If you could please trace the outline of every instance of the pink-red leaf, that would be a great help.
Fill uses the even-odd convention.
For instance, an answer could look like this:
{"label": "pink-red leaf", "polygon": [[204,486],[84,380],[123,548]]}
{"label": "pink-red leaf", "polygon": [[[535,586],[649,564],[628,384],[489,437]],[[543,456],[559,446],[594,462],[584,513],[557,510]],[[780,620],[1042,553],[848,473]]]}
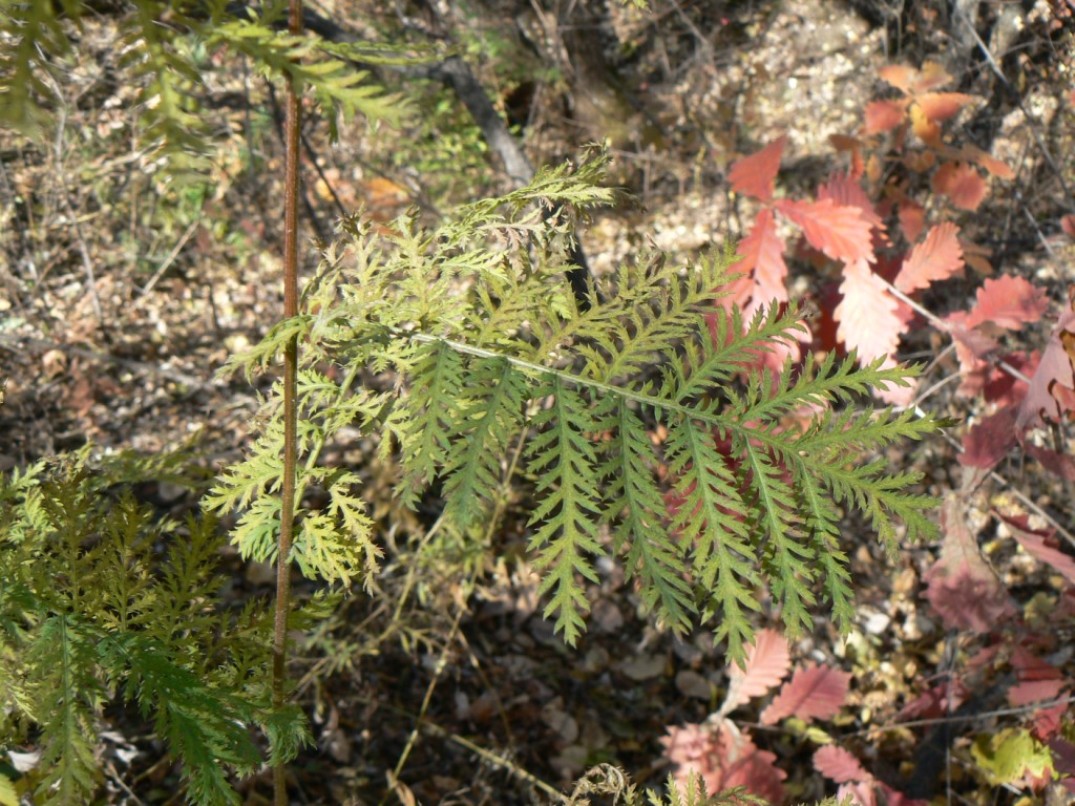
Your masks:
{"label": "pink-red leaf", "polygon": [[864,260],[845,266],[843,280],[839,289],[843,299],[834,312],[834,317],[838,324],[837,337],[850,349],[856,350],[862,363],[878,357],[894,355],[907,324],[898,312],[898,301],[889,294],[883,281],[872,272]]}
{"label": "pink-red leaf", "polygon": [[1032,428],[1041,424],[1044,416],[1057,421],[1068,408],[1052,393],[1057,385],[1070,389],[1075,388],[1075,377],[1072,366],[1072,360],[1065,348],[1064,339],[1069,341],[1075,337],[1075,312],[1066,311],[1052,331],[1038,367],[1031,380],[1027,394],[1022,403],[1016,423],[1016,429]]}
{"label": "pink-red leaf", "polygon": [[1075,558],[1060,549],[1060,544],[1052,530],[1035,530],[1030,528],[1027,516],[1006,516],[998,514],[1019,544],[1036,559],[1060,574],[1071,584],[1075,584]]}
{"label": "pink-red leaf", "polygon": [[727,178],[731,188],[737,192],[753,197],[764,202],[770,201],[774,190],[775,178],[778,172],[782,153],[786,140],[786,136],[782,136],[754,154],[737,160],[730,168]]}
{"label": "pink-red leaf", "polygon": [[997,278],[987,278],[977,292],[977,300],[963,324],[970,329],[988,323],[997,327],[1013,330],[1021,329],[1024,325],[1038,321],[1048,308],[1048,302],[1044,292],[1022,277],[1003,275]]}
{"label": "pink-red leaf", "polygon": [[791,664],[790,653],[788,643],[784,635],[772,629],[765,629],[756,633],[754,645],[748,650],[743,669],[733,663],[729,668],[729,689],[720,711],[721,715],[726,714],[755,697],[764,695],[780,683],[789,671]]}
{"label": "pink-red leaf", "polygon": [[932,282],[947,279],[963,268],[964,263],[962,250],[958,238],[959,227],[949,221],[932,228],[922,243],[916,245],[908,256],[895,280],[894,285],[901,291],[908,293],[928,287]]}
{"label": "pink-red leaf", "polygon": [[864,129],[867,134],[874,134],[892,130],[902,123],[906,115],[906,100],[879,100],[868,103],[865,109]]}
{"label": "pink-red leaf", "polygon": [[1055,698],[1065,684],[1060,670],[1047,661],[1021,646],[1016,646],[1012,652],[1011,665],[1016,674],[1017,684],[1008,691],[1009,703],[1016,707]]}
{"label": "pink-red leaf", "polygon": [[948,493],[941,511],[941,524],[944,535],[940,559],[924,574],[927,584],[926,597],[940,616],[946,628],[987,633],[1015,613],[1015,609],[1005,588],[980,553],[975,536],[966,523],[963,500],[955,493]]}
{"label": "pink-red leaf", "polygon": [[925,209],[911,200],[902,200],[898,207],[898,217],[901,230],[908,243],[915,243],[925,228]]}
{"label": "pink-red leaf", "polygon": [[[1026,453],[1038,461],[1046,470],[1063,479],[1070,482],[1075,482],[1075,459],[1069,455],[1027,443],[1024,447]],[[1058,391],[1067,391],[1064,387],[1057,385],[1053,389],[1054,397]],[[1073,401],[1057,400],[1067,406],[1072,407]]]}
{"label": "pink-red leaf", "polygon": [[931,182],[932,190],[947,197],[957,208],[975,212],[988,193],[988,186],[974,167],[966,163],[946,162],[934,173]]}
{"label": "pink-red leaf", "polygon": [[771,304],[787,302],[788,296],[785,281],[788,271],[783,255],[786,246],[777,233],[774,213],[769,209],[761,209],[749,234],[739,242],[738,251],[742,258],[730,269],[750,277],[754,281],[750,287],[750,304],[742,307],[746,318],[751,319],[758,310]]}
{"label": "pink-red leaf", "polygon": [[809,666],[797,669],[790,680],[785,684],[769,706],[760,715],[761,724],[770,725],[793,715],[808,722],[815,718],[826,719],[833,717],[843,705],[847,694],[851,674],[824,666]]}
{"label": "pink-red leaf", "polygon": [[677,766],[675,777],[682,786],[693,772],[701,775],[708,791],[714,793],[737,786],[744,786],[751,792],[775,803],[783,802],[784,792],[781,782],[787,774],[775,765],[776,755],[756,747],[748,735],[726,720],[721,720],[715,725],[688,724],[682,728],[670,727],[666,736],[660,740],[665,747],[665,755]]}
{"label": "pink-red leaf", "polygon": [[1017,441],[1017,435],[1014,428],[1017,412],[1016,407],[1010,406],[985,417],[971,428],[964,437],[963,442],[964,449],[958,460],[962,465],[986,470],[990,470],[1002,460]]}
{"label": "pink-red leaf", "polygon": [[830,258],[850,263],[861,260],[870,261],[874,259],[870,223],[857,207],[837,204],[831,199],[823,199],[816,201],[804,201],[783,199],[776,203],[776,209],[802,229],[804,235],[810,244]]}
{"label": "pink-red leaf", "polygon": [[838,205],[858,208],[862,217],[869,223],[872,228],[883,234],[885,227],[881,218],[877,213],[869,196],[858,181],[848,173],[836,172],[826,182],[818,187],[817,199],[831,199]]}
{"label": "pink-red leaf", "polygon": [[840,784],[850,782],[872,782],[873,776],[863,768],[857,757],[844,748],[834,745],[827,745],[818,749],[813,756],[813,765],[816,771],[835,783]]}

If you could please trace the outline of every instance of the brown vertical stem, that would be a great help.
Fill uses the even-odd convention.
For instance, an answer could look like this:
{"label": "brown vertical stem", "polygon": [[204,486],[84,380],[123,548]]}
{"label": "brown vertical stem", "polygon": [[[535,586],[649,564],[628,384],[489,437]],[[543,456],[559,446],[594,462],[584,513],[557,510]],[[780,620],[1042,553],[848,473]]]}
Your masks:
{"label": "brown vertical stem", "polygon": [[[290,552],[293,540],[297,457],[297,417],[296,394],[298,337],[293,335],[285,347],[284,386],[284,444],[281,519],[278,547],[273,653],[272,692],[274,709],[282,709],[285,699],[287,636],[287,618],[290,607]],[[299,174],[298,165],[301,115],[299,91],[293,78],[289,77],[286,100],[286,157],[284,199],[284,318],[290,318],[298,315],[298,283],[297,279]],[[273,766],[274,802],[277,806],[287,806],[286,764],[278,759]],[[302,0],[289,0],[289,29],[294,35],[302,32]]]}

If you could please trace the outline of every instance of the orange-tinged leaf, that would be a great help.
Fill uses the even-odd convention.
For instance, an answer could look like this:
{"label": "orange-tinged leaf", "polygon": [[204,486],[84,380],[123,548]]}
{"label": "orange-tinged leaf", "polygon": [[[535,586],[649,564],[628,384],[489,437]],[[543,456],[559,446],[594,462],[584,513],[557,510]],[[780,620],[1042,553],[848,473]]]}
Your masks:
{"label": "orange-tinged leaf", "polygon": [[864,363],[881,356],[893,356],[906,325],[898,313],[898,302],[887,290],[883,281],[872,272],[865,261],[859,261],[845,266],[840,292],[843,298],[835,310],[834,317],[838,323],[837,336],[849,348],[857,351],[860,361]]}
{"label": "orange-tinged leaf", "polygon": [[787,137],[782,136],[754,154],[743,158],[733,163],[728,173],[727,179],[732,189],[738,192],[766,202],[771,200],[782,153]]}
{"label": "orange-tinged leaf", "polygon": [[1011,180],[1015,178],[1015,173],[1008,164],[994,157],[990,154],[974,146],[964,146],[959,152],[962,158],[975,162],[993,176],[1005,180]]}
{"label": "orange-tinged leaf", "polygon": [[810,244],[830,258],[850,263],[861,260],[870,261],[874,259],[870,222],[864,218],[861,211],[856,207],[836,204],[832,199],[823,199],[816,201],[805,201],[781,199],[775,205],[778,211],[802,229],[804,235]]}
{"label": "orange-tinged leaf", "polygon": [[870,102],[866,106],[864,116],[864,130],[866,134],[875,134],[892,130],[901,124],[906,116],[906,100],[879,100]]}
{"label": "orange-tinged leaf", "polygon": [[926,93],[916,96],[915,102],[922,110],[924,115],[930,120],[935,122],[944,121],[954,116],[967,104],[976,99],[974,96],[961,93]]}
{"label": "orange-tinged leaf", "polygon": [[953,205],[964,210],[973,211],[977,209],[988,193],[988,187],[976,169],[967,163],[945,162],[934,174],[931,180],[931,185],[934,191],[949,198]]}
{"label": "orange-tinged leaf", "polygon": [[880,78],[890,85],[899,89],[908,94],[912,92],[912,89],[918,75],[918,71],[914,68],[908,65],[900,64],[894,65],[887,65],[879,70],[879,74]]}
{"label": "orange-tinged leaf", "polygon": [[1038,321],[1048,308],[1048,301],[1044,292],[1022,277],[1003,275],[997,278],[987,278],[977,292],[977,301],[962,324],[966,327],[971,328],[986,324],[1010,330],[1018,330],[1024,326]]}
{"label": "orange-tinged leaf", "polygon": [[917,94],[928,92],[950,83],[952,78],[940,63],[927,60],[922,66],[914,82],[913,91]]}
{"label": "orange-tinged leaf", "polygon": [[958,227],[949,221],[932,228],[922,243],[916,245],[904,262],[894,282],[897,289],[905,293],[925,288],[935,281],[947,279],[960,270],[964,264],[962,250],[958,238]]}
{"label": "orange-tinged leaf", "polygon": [[912,131],[925,144],[936,147],[941,145],[941,128],[937,123],[929,119],[919,105],[915,104],[910,107],[910,116],[912,124]]}
{"label": "orange-tinged leaf", "polygon": [[813,767],[821,774],[835,783],[839,784],[849,782],[865,782],[872,781],[873,776],[864,769],[858,759],[849,751],[837,745],[827,745],[818,749],[813,756]]}
{"label": "orange-tinged leaf", "polygon": [[791,666],[790,652],[787,640],[781,633],[771,629],[763,629],[756,634],[753,646],[748,650],[743,669],[734,663],[730,665],[728,671],[730,680],[728,692],[719,712],[723,716],[753,698],[767,693],[785,677]]}
{"label": "orange-tinged leaf", "polygon": [[925,228],[925,209],[915,202],[905,198],[898,203],[898,217],[901,230],[906,240],[910,243],[916,242]]}
{"label": "orange-tinged leaf", "polygon": [[787,717],[794,716],[808,722],[815,718],[826,719],[833,717],[843,705],[847,695],[851,674],[824,666],[806,666],[798,669],[760,716],[761,724],[771,725]]}

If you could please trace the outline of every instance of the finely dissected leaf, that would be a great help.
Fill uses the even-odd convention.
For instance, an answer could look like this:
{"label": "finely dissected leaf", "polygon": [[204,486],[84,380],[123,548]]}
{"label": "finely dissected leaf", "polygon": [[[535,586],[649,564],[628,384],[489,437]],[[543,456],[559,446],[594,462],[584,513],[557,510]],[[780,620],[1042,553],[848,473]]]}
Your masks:
{"label": "finely dissected leaf", "polygon": [[649,466],[652,450],[644,425],[625,399],[620,399],[607,425],[614,426],[620,438],[612,445],[601,471],[608,481],[609,514],[622,513],[622,518],[616,532],[617,550],[622,550],[624,543],[628,546],[625,563],[628,578],[637,577],[641,585],[641,595],[647,607],[674,630],[687,630],[697,609],[687,579],[683,553],[665,529],[665,503]]}
{"label": "finely dissected leaf", "polygon": [[742,667],[734,663],[728,666],[729,684],[728,692],[718,714],[725,715],[754,697],[765,695],[783,679],[791,667],[790,651],[787,640],[782,634],[770,629],[764,629],[755,634],[753,645],[747,651],[745,661]]}
{"label": "finely dissected leaf", "polygon": [[981,555],[975,536],[967,525],[962,500],[957,493],[949,493],[943,506],[941,517],[944,540],[940,558],[924,576],[928,584],[926,596],[947,628],[987,633],[1013,614],[1015,610],[1008,593]]}
{"label": "finely dissected leaf", "polygon": [[1016,429],[1033,428],[1043,423],[1045,418],[1055,421],[1072,408],[1066,405],[1055,395],[1056,387],[1075,388],[1075,376],[1072,359],[1066,349],[1064,339],[1075,339],[1075,312],[1066,311],[1051,332],[1047,345],[1030,383],[1026,396],[1022,402],[1016,422]]}
{"label": "finely dissected leaf", "polygon": [[857,757],[849,751],[837,745],[826,745],[815,752],[813,758],[813,767],[820,773],[827,778],[838,784],[850,782],[869,782],[873,781],[873,776],[863,768]]}
{"label": "finely dissected leaf", "polygon": [[463,383],[463,361],[459,354],[440,341],[432,341],[418,346],[411,376],[414,390],[406,401],[407,405],[419,405],[423,407],[420,413],[408,412],[410,418],[401,429],[404,477],[401,491],[404,501],[412,505],[420,488],[432,481],[437,474],[441,458],[448,453],[451,444],[450,437],[459,415],[458,409]]}
{"label": "finely dissected leaf", "polygon": [[964,264],[962,250],[958,238],[958,227],[950,222],[946,222],[931,229],[922,243],[916,245],[904,262],[899,273],[894,280],[895,287],[901,291],[907,293],[926,288],[935,281],[947,279],[962,269]]}
{"label": "finely dissected leaf", "polygon": [[830,258],[850,264],[859,261],[874,261],[874,256],[871,233],[871,223],[858,207],[838,204],[830,198],[813,201],[804,201],[784,199],[777,201],[774,206],[779,212],[801,228],[808,242]]}
{"label": "finely dissected leaf", "polygon": [[986,325],[1015,330],[1038,321],[1048,308],[1048,298],[1043,290],[1033,285],[1023,277],[1003,275],[996,278],[987,278],[977,292],[975,305],[971,309],[963,323],[965,327],[971,328]]}
{"label": "finely dissected leaf", "polygon": [[932,189],[937,193],[947,197],[956,208],[974,212],[988,194],[988,186],[974,167],[966,163],[946,162],[937,169],[931,180]]}
{"label": "finely dissected leaf", "polygon": [[882,280],[873,273],[864,261],[846,265],[840,289],[843,298],[833,314],[839,324],[837,334],[841,341],[865,360],[894,355],[898,347],[900,337],[906,328],[906,323],[898,313],[898,301],[889,294]]}
{"label": "finely dissected leaf", "polygon": [[676,479],[675,490],[681,500],[673,518],[673,530],[693,541],[692,567],[695,577],[711,597],[714,612],[720,615],[716,633],[721,638],[727,637],[731,658],[743,657],[743,646],[749,634],[747,614],[760,608],[755,592],[759,579],[754,567],[754,550],[748,541],[747,525],[744,519],[747,508],[741,497],[736,477],[728,466],[728,460],[717,451],[711,434],[689,419],[684,419],[670,427],[666,459],[670,474]]}
{"label": "finely dissected leaf", "polygon": [[823,666],[808,666],[796,670],[791,679],[785,684],[769,706],[760,715],[761,724],[770,725],[790,716],[809,721],[815,718],[828,719],[834,716],[844,704],[851,677],[849,673]]}
{"label": "finely dissected leaf", "polygon": [[444,494],[446,501],[445,512],[465,527],[483,517],[503,484],[501,463],[513,439],[518,435],[523,423],[523,408],[529,393],[526,377],[503,359],[479,362],[469,381],[460,391],[458,422],[463,432],[452,444],[444,464]]}
{"label": "finely dissected leaf", "polygon": [[780,160],[787,136],[781,136],[757,152],[734,162],[730,168],[727,177],[728,184],[734,191],[748,195],[764,202],[769,202],[772,198],[775,180],[779,168]]}
{"label": "finely dissected leaf", "polygon": [[539,526],[528,543],[535,556],[534,567],[546,575],[539,588],[542,593],[553,592],[544,617],[556,616],[555,628],[570,645],[576,642],[584,626],[582,614],[589,610],[588,602],[576,575],[595,583],[598,579],[591,558],[602,551],[596,537],[600,509],[597,493],[590,481],[595,477],[596,453],[587,435],[595,430],[591,412],[576,391],[566,387],[558,375],[547,379],[541,396],[551,397],[551,404],[534,418],[534,427],[549,426],[529,442],[530,469],[537,474],[536,494],[539,504],[531,515],[530,524]]}

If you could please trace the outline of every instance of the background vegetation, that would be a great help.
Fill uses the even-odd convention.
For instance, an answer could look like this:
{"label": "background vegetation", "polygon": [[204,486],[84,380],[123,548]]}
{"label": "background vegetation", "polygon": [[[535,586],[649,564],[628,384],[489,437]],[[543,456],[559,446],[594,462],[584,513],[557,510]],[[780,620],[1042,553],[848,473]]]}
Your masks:
{"label": "background vegetation", "polygon": [[[263,745],[236,725],[260,725],[288,756],[296,802],[517,802],[596,797],[626,785],[605,763],[625,768],[643,788],[694,768],[712,789],[741,785],[771,800],[814,800],[837,789],[856,798],[941,797],[976,802],[1061,797],[1075,772],[1075,730],[1070,722],[1071,502],[1071,258],[1075,256],[1071,3],[670,3],[610,3],[312,4],[313,40],[290,40],[267,18],[244,27],[241,7],[137,3],[5,4],[2,38],[0,312],[2,523],[4,713],[20,715],[0,746],[0,798],[166,802],[183,782],[201,800],[267,798]],[[743,673],[727,663],[727,621],[678,635],[644,615],[656,603],[602,557],[585,569],[589,628],[572,649],[544,618],[530,520],[557,485],[536,474],[474,506],[448,461],[444,485],[434,484],[406,423],[389,420],[404,453],[351,422],[310,419],[318,464],[303,499],[311,525],[342,522],[371,539],[360,566],[332,565],[332,548],[304,560],[334,581],[361,582],[330,598],[297,577],[294,711],[274,714],[263,684],[271,544],[249,527],[237,550],[220,542],[244,517],[197,515],[204,492],[221,507],[252,496],[233,474],[257,438],[269,441],[274,373],[220,377],[214,371],[261,342],[263,358],[278,344],[283,72],[311,83],[303,141],[303,258],[313,318],[335,306],[333,265],[358,265],[373,246],[430,232],[465,253],[470,233],[456,207],[519,188],[539,165],[587,164],[583,146],[603,142],[613,158],[605,184],[627,189],[614,205],[605,189],[544,189],[588,216],[523,220],[514,258],[568,271],[583,255],[606,300],[633,286],[668,289],[725,242],[743,240],[746,277],[733,299],[749,312],[776,299],[804,305],[802,338],[783,342],[793,360],[821,362],[846,350],[924,364],[921,382],[898,402],[909,424],[950,417],[954,427],[915,446],[900,441],[862,458],[944,500],[936,543],[892,531],[887,552],[861,517],[837,512],[829,529],[850,562],[845,588],[842,634],[822,610],[790,608],[787,590],[749,587],[760,611],[737,621],[744,637],[761,630]],[[306,380],[309,396],[363,381],[350,413],[376,420],[380,395],[429,355],[401,355],[381,367],[325,361]],[[676,488],[675,429],[657,417],[637,425],[642,448],[668,458],[655,504],[681,523],[699,507],[697,486]],[[514,298],[491,271],[481,282],[453,268],[442,275],[459,289],[484,288],[485,303]],[[665,366],[654,345],[621,365],[653,383]],[[790,646],[766,629],[784,619],[804,628]],[[559,600],[560,631],[577,638],[569,597]],[[863,210],[845,229],[823,212],[837,207]],[[616,433],[598,406],[583,433]],[[783,425],[811,414],[786,406]],[[617,541],[606,525],[586,540]],[[329,333],[332,348],[363,351]]]}

